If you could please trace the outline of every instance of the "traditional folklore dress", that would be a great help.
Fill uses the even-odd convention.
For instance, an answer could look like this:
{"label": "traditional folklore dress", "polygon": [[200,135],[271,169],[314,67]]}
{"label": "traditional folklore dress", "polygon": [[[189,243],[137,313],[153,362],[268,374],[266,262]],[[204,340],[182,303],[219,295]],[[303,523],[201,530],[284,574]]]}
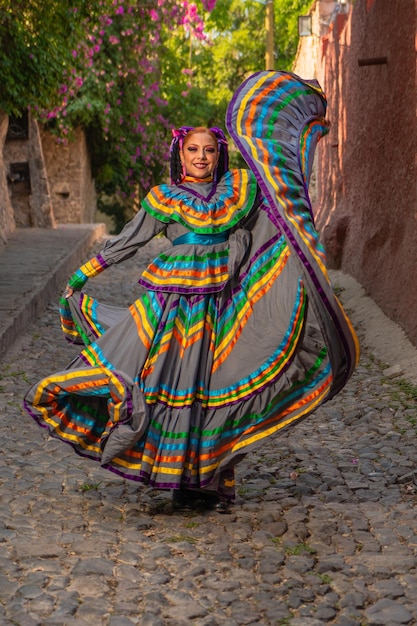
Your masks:
{"label": "traditional folklore dress", "polygon": [[63,303],[62,324],[65,335],[72,341],[85,343],[85,348],[66,370],[49,376],[31,388],[25,399],[25,409],[54,435],[73,445],[78,453],[100,461],[103,467],[129,479],[141,481],[162,489],[199,488],[214,490],[232,499],[234,491],[233,467],[245,454],[282,429],[299,421],[340,390],[349,379],[358,357],[357,339],[330,285],[325,264],[325,256],[314,225],[307,189],[315,143],[326,130],[324,96],[316,83],[304,81],[291,73],[259,72],[246,81],[236,93],[227,111],[227,127],[251,169],[229,171],[217,182],[185,178],[179,185],[161,185],[150,190],[135,218],[95,257],[79,269],[69,282],[74,289],[81,290],[88,278],[130,257],[155,235],[162,233],[174,244],[151,263],[138,282],[147,289],[128,309],[105,306],[78,290]]}

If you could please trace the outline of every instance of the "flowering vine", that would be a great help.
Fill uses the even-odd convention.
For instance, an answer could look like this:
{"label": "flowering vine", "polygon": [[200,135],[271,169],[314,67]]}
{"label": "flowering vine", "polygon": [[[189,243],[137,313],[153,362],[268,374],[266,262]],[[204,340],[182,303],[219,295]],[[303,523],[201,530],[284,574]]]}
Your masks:
{"label": "flowering vine", "polygon": [[[162,163],[167,160],[171,125],[165,114],[167,102],[161,95],[160,75],[160,53],[165,39],[173,29],[182,29],[195,39],[205,40],[204,23],[195,3],[184,0],[160,0],[147,2],[131,0],[100,0],[98,13],[85,22],[85,37],[72,52],[73,66],[65,71],[65,81],[60,87],[61,103],[51,110],[43,112],[43,120],[53,128],[61,142],[67,142],[73,128],[80,125],[86,129],[88,142],[92,156],[93,172],[96,180],[101,208],[118,193],[118,204],[121,197],[133,200],[138,194],[142,195],[160,175]],[[216,2],[208,0],[202,3],[205,10],[210,11]]]}

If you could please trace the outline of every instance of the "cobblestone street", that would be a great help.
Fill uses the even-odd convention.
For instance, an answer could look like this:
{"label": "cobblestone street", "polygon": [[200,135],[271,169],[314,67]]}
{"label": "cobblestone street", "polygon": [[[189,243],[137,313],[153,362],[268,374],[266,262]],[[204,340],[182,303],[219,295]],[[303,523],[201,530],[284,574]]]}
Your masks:
{"label": "cobblestone street", "polygon": [[[257,626],[392,626],[417,623],[417,515],[416,387],[399,378],[386,378],[384,366],[364,347],[360,364],[343,393],[301,423],[268,442],[238,465],[237,480],[238,497],[228,516],[209,512],[173,513],[170,493],[155,491],[120,478],[73,453],[70,447],[49,437],[22,409],[22,398],[28,387],[42,377],[64,368],[79,350],[65,343],[60,330],[57,303],[52,302],[42,316],[10,350],[1,363],[0,397],[2,454],[0,460],[0,623],[5,626]],[[164,240],[156,240],[132,260],[111,268],[88,283],[88,292],[107,303],[128,304],[138,296],[137,278],[143,266],[152,259]]]}

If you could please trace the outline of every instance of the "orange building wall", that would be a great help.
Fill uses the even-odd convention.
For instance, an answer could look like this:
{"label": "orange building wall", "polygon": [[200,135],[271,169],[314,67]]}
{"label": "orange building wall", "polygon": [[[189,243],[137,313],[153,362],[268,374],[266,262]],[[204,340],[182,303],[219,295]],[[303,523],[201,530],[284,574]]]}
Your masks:
{"label": "orange building wall", "polygon": [[329,98],[328,116],[332,125],[329,135],[318,145],[318,202],[316,208],[316,222],[326,248],[330,267],[339,268],[356,278],[385,313],[402,327],[412,342],[417,346],[417,188],[416,163],[417,131],[416,108],[417,97],[416,80],[416,0],[356,0],[346,15],[338,14],[326,35],[315,38],[318,48],[316,76]]}

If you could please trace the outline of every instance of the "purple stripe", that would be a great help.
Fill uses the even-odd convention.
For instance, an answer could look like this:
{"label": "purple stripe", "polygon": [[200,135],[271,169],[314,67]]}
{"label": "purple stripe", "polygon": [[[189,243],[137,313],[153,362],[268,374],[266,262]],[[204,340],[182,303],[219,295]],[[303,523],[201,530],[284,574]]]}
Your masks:
{"label": "purple stripe", "polygon": [[217,293],[223,290],[225,286],[229,281],[225,281],[217,286],[197,287],[193,285],[192,287],[184,287],[172,285],[173,286],[156,286],[153,284],[146,281],[145,279],[141,278],[137,283],[151,291],[158,292],[171,293],[175,293],[180,295],[184,294],[189,295],[194,294],[198,295],[199,294],[207,295],[205,294]]}
{"label": "purple stripe", "polygon": [[[257,260],[261,256],[275,243],[279,240],[282,235],[283,234],[279,233],[275,235],[256,250],[255,254],[251,257],[248,263],[248,269],[241,273],[240,276],[239,284],[232,288],[232,296],[236,295],[242,291],[242,287],[241,284],[243,279],[247,277],[250,271],[251,267]],[[231,297],[226,300],[218,310],[220,314],[224,314],[225,310],[229,308],[232,301],[233,301],[233,297]]]}
{"label": "purple stripe", "polygon": [[103,269],[105,269],[109,267],[109,265],[102,255],[100,253],[98,254],[97,254],[96,258],[99,262],[101,266],[102,264]]}
{"label": "purple stripe", "polygon": [[212,197],[215,193],[217,188],[217,182],[214,182],[213,186],[211,190],[207,196],[204,196],[198,192],[184,185],[181,184],[175,185],[179,188],[195,196],[199,199],[205,202],[208,202]]}
{"label": "purple stripe", "polygon": [[42,418],[33,412],[29,403],[24,399],[24,408],[28,413],[37,423],[40,427],[45,429],[49,431],[50,436],[71,446],[78,455],[88,458],[92,460],[99,461],[98,456],[84,451],[80,450],[78,446],[72,442],[56,434],[54,430],[51,427],[51,426],[42,421]]}
{"label": "purple stripe", "polygon": [[79,354],[79,358],[85,363],[89,366],[91,367],[91,364],[87,359],[82,352]]}
{"label": "purple stripe", "polygon": [[166,305],[166,299],[162,292],[157,292],[157,294],[156,296],[161,307],[164,308]]}

